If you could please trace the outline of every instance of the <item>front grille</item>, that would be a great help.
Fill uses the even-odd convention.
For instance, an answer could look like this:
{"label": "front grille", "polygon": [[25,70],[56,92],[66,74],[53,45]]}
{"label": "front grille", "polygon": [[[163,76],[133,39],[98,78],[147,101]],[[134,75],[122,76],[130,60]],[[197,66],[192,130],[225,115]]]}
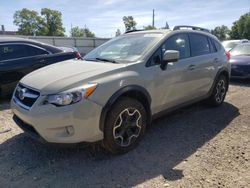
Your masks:
{"label": "front grille", "polygon": [[26,87],[20,84],[16,88],[14,96],[14,101],[19,105],[27,110],[29,110],[36,101],[40,95],[40,93],[39,92],[32,89]]}

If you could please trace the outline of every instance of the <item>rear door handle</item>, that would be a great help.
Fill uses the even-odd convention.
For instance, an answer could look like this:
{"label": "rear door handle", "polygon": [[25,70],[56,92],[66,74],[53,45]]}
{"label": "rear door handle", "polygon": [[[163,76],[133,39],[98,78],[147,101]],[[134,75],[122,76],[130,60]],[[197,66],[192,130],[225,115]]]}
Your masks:
{"label": "rear door handle", "polygon": [[189,65],[187,69],[190,70],[194,70],[195,69],[195,65],[191,64],[193,65]]}

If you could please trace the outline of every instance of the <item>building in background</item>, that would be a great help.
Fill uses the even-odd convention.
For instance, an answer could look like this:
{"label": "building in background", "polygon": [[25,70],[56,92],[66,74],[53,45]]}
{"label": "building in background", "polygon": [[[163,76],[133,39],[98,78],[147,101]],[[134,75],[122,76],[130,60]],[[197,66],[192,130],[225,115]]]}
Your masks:
{"label": "building in background", "polygon": [[5,31],[5,29],[4,25],[1,25],[0,35],[17,35],[17,31]]}

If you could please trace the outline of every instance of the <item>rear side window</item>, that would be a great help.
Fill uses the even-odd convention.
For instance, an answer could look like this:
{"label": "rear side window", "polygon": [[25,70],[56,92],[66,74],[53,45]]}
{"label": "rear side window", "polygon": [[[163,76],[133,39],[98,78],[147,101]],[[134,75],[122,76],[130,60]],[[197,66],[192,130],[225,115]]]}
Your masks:
{"label": "rear side window", "polygon": [[186,58],[190,57],[190,53],[189,40],[187,35],[185,34],[177,34],[167,39],[165,43],[162,48],[163,49],[163,53],[167,50],[175,50],[180,52],[180,59]]}
{"label": "rear side window", "polygon": [[44,50],[32,46],[21,44],[8,44],[4,45],[0,45],[0,61],[21,58],[32,56],[48,54],[48,52]]}
{"label": "rear side window", "polygon": [[221,50],[222,46],[220,43],[215,40],[213,40],[216,50],[219,51]]}
{"label": "rear side window", "polygon": [[210,52],[213,53],[217,52],[215,45],[213,42],[213,41],[210,37],[209,40]]}
{"label": "rear side window", "polygon": [[28,52],[29,56],[43,55],[48,54],[48,52],[42,49],[36,47],[30,46],[26,46],[26,48]]}
{"label": "rear side window", "polygon": [[210,53],[210,49],[209,44],[207,37],[199,34],[188,34],[190,35],[190,39],[191,51],[192,56],[198,56],[208,54]]}

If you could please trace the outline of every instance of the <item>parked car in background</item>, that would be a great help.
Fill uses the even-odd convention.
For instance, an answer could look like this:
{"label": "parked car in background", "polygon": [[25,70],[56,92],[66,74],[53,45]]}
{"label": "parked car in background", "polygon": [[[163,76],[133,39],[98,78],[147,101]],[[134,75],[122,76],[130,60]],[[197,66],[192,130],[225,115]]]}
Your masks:
{"label": "parked car in background", "polygon": [[238,45],[230,51],[231,56],[230,60],[231,66],[231,77],[234,78],[241,78],[245,79],[246,78],[250,78],[250,43],[243,43],[245,44],[240,44]]}
{"label": "parked car in background", "polygon": [[79,58],[79,53],[72,50],[61,49],[47,44],[46,44],[32,40],[19,38],[5,37],[0,37],[0,97],[11,95],[16,85],[21,78],[27,74],[39,68],[55,63],[66,60],[75,58]]}
{"label": "parked car in background", "polygon": [[238,45],[238,44],[247,43],[250,41],[246,39],[241,39],[243,40],[227,40],[222,42],[222,44],[227,52],[231,51],[234,47]]}
{"label": "parked car in background", "polygon": [[122,153],[127,152],[133,148],[139,143],[152,119],[160,116],[165,112],[205,99],[210,105],[217,106],[222,104],[227,93],[230,74],[230,65],[224,49],[216,37],[209,33],[192,26],[197,31],[189,30],[163,30],[137,31],[128,33],[115,38],[98,47],[84,57],[84,61],[67,61],[46,67],[33,72],[23,78],[17,86],[11,102],[12,109],[14,114],[13,119],[23,130],[35,138],[46,142],[61,143],[96,142],[102,141],[103,146],[112,153]]}

